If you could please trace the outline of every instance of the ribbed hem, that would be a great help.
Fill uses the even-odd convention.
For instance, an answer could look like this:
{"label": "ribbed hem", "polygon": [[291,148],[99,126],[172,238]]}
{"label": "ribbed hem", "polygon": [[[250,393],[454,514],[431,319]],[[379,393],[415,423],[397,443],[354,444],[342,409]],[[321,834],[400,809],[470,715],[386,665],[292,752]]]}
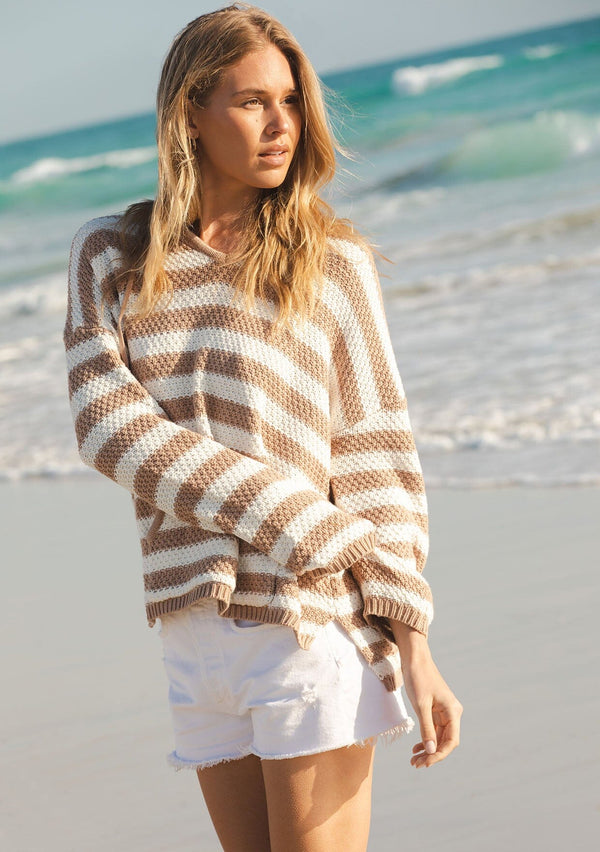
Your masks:
{"label": "ribbed hem", "polygon": [[373,597],[369,597],[365,598],[363,612],[364,616],[373,615],[384,617],[402,622],[415,629],[426,637],[428,636],[429,619],[421,611],[407,603],[400,603],[392,601],[388,599]]}
{"label": "ribbed hem", "polygon": [[215,598],[221,602],[224,602],[226,607],[230,599],[232,591],[230,586],[222,583],[214,582],[206,583],[195,588],[183,595],[159,601],[146,604],[146,614],[149,627],[153,627],[157,618],[162,615],[174,612],[183,609],[204,598]]}
{"label": "ribbed hem", "polygon": [[250,605],[235,604],[225,605],[219,604],[219,614],[224,617],[234,619],[245,619],[295,628],[300,622],[300,618],[298,614],[289,611],[282,608],[277,608],[269,606],[261,607]]}
{"label": "ribbed hem", "polygon": [[316,578],[340,572],[351,567],[356,562],[374,550],[377,545],[377,538],[374,530],[369,532],[352,542],[324,567],[306,570],[297,572],[299,576],[313,577]]}

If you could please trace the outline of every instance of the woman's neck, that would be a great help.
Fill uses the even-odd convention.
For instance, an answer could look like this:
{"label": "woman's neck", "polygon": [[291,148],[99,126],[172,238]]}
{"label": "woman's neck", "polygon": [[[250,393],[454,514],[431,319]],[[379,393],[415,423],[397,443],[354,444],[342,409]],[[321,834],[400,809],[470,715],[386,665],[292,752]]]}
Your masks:
{"label": "woman's neck", "polygon": [[198,235],[206,244],[219,251],[226,253],[230,253],[234,248],[238,240],[239,231],[236,224],[240,217],[228,221],[222,218],[207,221],[204,217],[201,222],[197,222],[197,231]]}
{"label": "woman's neck", "polygon": [[199,222],[198,235],[209,246],[225,253],[230,252],[237,244],[239,237],[240,226],[250,206],[255,202],[257,193],[255,189],[252,193],[245,193],[243,197],[229,198],[213,193],[206,193],[201,202],[201,213]]}

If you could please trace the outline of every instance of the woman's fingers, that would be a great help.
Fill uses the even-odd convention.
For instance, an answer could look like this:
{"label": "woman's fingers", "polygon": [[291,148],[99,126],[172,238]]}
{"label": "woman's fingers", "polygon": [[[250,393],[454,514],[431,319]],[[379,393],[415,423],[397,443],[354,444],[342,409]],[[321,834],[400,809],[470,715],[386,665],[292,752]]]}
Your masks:
{"label": "woman's fingers", "polygon": [[[459,702],[455,700],[452,705],[438,712],[434,712],[433,716],[436,720],[436,737],[437,747],[434,753],[427,752],[425,740],[413,745],[413,755],[410,760],[410,764],[418,768],[423,766],[428,767],[442,760],[459,745],[460,737],[460,719],[463,709]],[[444,722],[439,721],[444,718]]]}
{"label": "woman's fingers", "polygon": [[412,654],[410,648],[405,648],[403,663],[403,673],[406,692],[419,721],[421,741],[413,747],[413,755],[410,761],[415,767],[428,766],[445,758],[459,743],[460,718],[463,708],[441,676],[431,657]]}
{"label": "woman's fingers", "polygon": [[421,736],[425,751],[429,753],[435,753],[437,746],[437,736],[433,718],[432,705],[431,701],[423,701],[417,705],[417,712],[419,720]]}

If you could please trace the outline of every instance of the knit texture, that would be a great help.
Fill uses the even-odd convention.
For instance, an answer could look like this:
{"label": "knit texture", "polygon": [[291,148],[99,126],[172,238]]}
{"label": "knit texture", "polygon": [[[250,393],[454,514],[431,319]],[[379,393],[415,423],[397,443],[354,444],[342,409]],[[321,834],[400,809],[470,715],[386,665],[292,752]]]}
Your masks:
{"label": "knit texture", "polygon": [[174,293],[146,320],[133,314],[137,293],[116,280],[121,263],[116,215],[92,220],[78,230],[71,248],[67,314],[64,329],[69,395],[79,453],[82,461],[131,492],[142,552],[146,615],[151,627],[159,616],[205,598],[216,598],[221,616],[284,624],[293,629],[301,647],[308,647],[320,628],[335,618],[346,631],[389,691],[402,685],[400,657],[387,619],[401,620],[426,635],[433,616],[431,591],[422,574],[428,550],[427,505],[422,474],[384,314],[380,286],[372,255],[350,241],[332,239],[326,265],[326,283],[312,319],[275,331],[275,302],[259,299],[251,310],[243,306],[232,286],[226,257],[190,232],[168,258],[166,268]]}

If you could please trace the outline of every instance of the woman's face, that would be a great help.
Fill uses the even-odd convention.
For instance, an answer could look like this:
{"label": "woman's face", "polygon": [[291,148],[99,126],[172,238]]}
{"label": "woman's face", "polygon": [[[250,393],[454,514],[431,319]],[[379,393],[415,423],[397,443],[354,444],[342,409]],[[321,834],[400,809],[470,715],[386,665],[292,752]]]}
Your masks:
{"label": "woman's face", "polygon": [[204,190],[215,192],[222,196],[253,196],[257,188],[275,188],[284,181],[300,138],[302,118],[297,87],[287,59],[279,49],[271,44],[262,49],[248,54],[235,65],[228,69],[204,108],[194,107],[190,108],[190,136],[199,141],[199,156]]}

